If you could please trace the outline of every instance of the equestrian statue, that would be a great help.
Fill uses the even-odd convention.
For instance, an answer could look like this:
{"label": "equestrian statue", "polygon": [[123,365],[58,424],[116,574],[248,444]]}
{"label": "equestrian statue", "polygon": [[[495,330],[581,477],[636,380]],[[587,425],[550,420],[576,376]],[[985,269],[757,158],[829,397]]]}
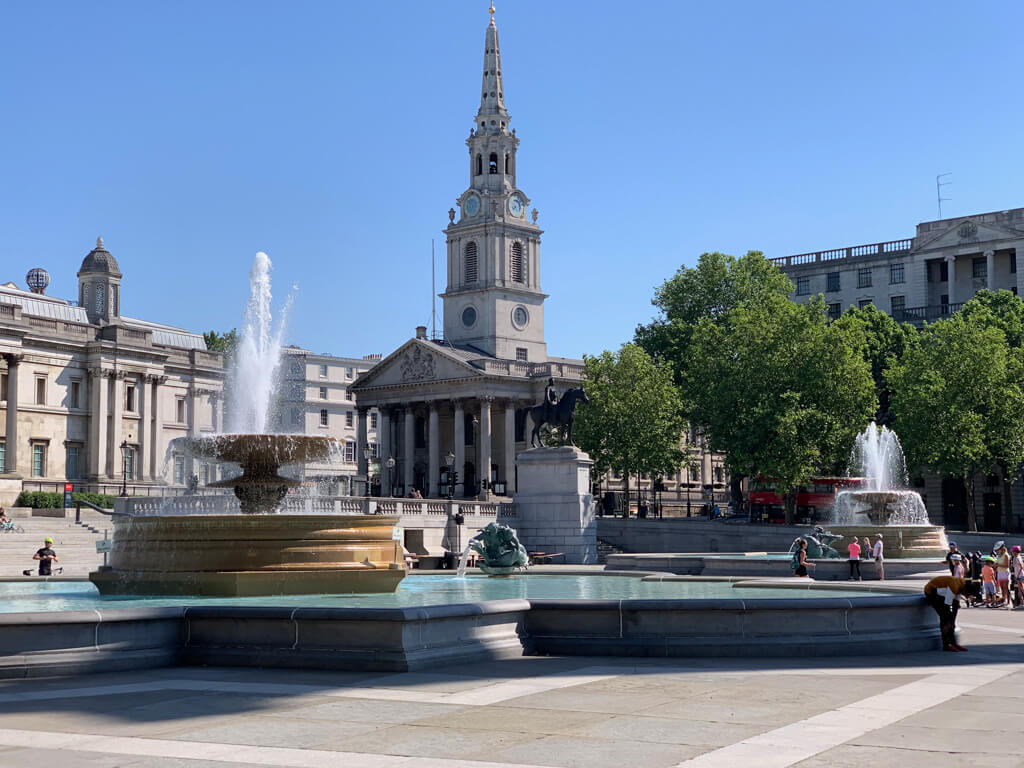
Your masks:
{"label": "equestrian statue", "polygon": [[548,379],[544,394],[544,402],[521,410],[517,413],[522,418],[529,414],[533,425],[530,440],[531,447],[545,447],[540,434],[541,425],[563,426],[567,428],[567,440],[570,445],[574,445],[572,432],[577,402],[588,403],[589,400],[583,387],[570,388],[559,398],[554,389],[553,377]]}

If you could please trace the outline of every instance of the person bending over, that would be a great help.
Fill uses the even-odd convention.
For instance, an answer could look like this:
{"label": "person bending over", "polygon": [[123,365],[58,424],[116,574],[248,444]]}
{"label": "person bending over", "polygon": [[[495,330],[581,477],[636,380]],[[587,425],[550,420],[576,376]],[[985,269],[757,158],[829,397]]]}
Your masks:
{"label": "person bending over", "polygon": [[935,610],[939,618],[940,630],[944,651],[955,652],[968,650],[956,642],[956,618],[959,608],[959,597],[977,596],[980,588],[979,582],[951,576],[942,575],[931,579],[925,586],[923,591],[928,604]]}

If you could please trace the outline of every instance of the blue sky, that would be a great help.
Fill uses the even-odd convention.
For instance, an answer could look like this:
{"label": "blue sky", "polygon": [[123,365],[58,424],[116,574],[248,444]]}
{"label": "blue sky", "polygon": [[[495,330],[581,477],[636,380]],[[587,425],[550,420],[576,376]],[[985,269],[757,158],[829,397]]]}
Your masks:
{"label": "blue sky", "polygon": [[[247,293],[247,272],[256,251],[265,250],[274,262],[275,295],[281,299],[294,282],[299,288],[287,340],[319,352],[356,356],[392,350],[430,319],[430,250],[433,237],[442,276],[446,212],[469,182],[465,140],[477,110],[487,13],[486,0],[369,3],[313,1],[64,2],[9,0],[0,7],[0,282],[17,281],[34,265],[52,272],[51,295],[75,297],[77,268],[99,234],[120,263],[124,314],[201,331],[239,326]],[[945,217],[1024,206],[1021,142],[1024,106],[1019,94],[1021,3],[883,2],[570,2],[498,0],[506,101],[521,142],[517,180],[540,212],[548,352],[573,357],[617,347],[653,315],[653,288],[704,251],[761,249],[771,256],[910,237],[917,222],[936,218],[935,174],[952,171]]]}

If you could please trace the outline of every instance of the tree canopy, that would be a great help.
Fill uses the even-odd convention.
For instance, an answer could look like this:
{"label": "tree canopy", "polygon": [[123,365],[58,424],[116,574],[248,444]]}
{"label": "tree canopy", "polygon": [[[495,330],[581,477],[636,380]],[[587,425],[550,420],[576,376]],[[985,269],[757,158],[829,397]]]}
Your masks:
{"label": "tree canopy", "polygon": [[835,472],[844,469],[855,436],[871,418],[878,405],[869,364],[862,354],[864,335],[854,324],[841,325],[829,322],[821,296],[801,306],[771,291],[741,303],[727,313],[725,320],[706,318],[699,322],[693,337],[690,380],[693,419],[706,428],[712,450],[723,452],[731,473],[774,477],[787,498],[787,522],[793,522],[792,492],[822,470]]}
{"label": "tree canopy", "polygon": [[682,459],[680,445],[685,423],[678,394],[667,366],[656,362],[638,345],[624,344],[618,352],[605,351],[597,356],[585,358],[584,383],[590,402],[579,406],[574,431],[577,442],[593,458],[597,472],[617,471],[625,478],[627,493],[630,474],[643,473],[658,475],[677,471]]}
{"label": "tree canopy", "polygon": [[991,472],[998,466],[1015,474],[1024,459],[1024,352],[1010,345],[1000,317],[992,307],[1007,309],[1008,301],[991,293],[966,310],[925,328],[886,374],[892,394],[892,409],[909,466],[925,468],[963,480],[968,495],[968,529],[977,530],[977,518],[973,501],[973,479],[977,472]]}

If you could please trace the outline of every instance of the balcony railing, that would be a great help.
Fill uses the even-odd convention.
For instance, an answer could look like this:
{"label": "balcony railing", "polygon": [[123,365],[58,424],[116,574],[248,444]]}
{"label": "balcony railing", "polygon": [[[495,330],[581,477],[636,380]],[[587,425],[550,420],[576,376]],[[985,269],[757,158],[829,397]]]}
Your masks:
{"label": "balcony railing", "polygon": [[898,240],[802,254],[771,258],[770,261],[781,267],[796,266],[813,263],[830,262],[850,258],[869,256],[888,256],[908,252],[912,245],[913,239]]}
{"label": "balcony railing", "polygon": [[892,316],[897,322],[908,322],[916,325],[926,322],[933,322],[950,316],[962,308],[965,303],[942,304],[908,308],[893,311]]}

